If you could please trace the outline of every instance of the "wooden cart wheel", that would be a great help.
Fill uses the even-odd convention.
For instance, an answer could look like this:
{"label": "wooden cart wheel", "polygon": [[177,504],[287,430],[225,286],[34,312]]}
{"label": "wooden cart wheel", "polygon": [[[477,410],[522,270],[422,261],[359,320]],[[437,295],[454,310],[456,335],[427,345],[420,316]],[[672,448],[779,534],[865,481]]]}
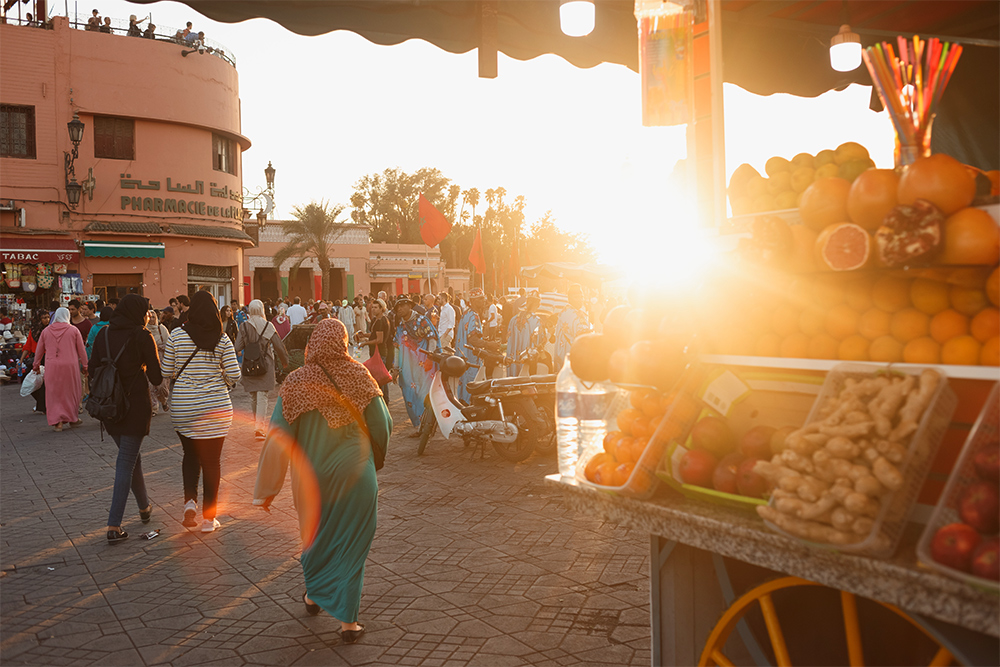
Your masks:
{"label": "wooden cart wheel", "polygon": [[[776,591],[789,588],[822,585],[796,577],[784,577],[764,583],[752,589],[735,601],[725,612],[710,634],[698,663],[700,667],[710,666],[729,667],[734,664],[722,652],[734,628],[755,603],[759,605],[778,667],[783,667],[792,665],[771,594]],[[851,667],[856,667],[865,665],[855,596],[845,591],[840,591],[845,637]],[[952,654],[928,633],[921,625],[895,606],[875,601],[880,605],[910,623],[938,645],[938,649],[930,663],[930,667],[949,665],[953,659]]]}

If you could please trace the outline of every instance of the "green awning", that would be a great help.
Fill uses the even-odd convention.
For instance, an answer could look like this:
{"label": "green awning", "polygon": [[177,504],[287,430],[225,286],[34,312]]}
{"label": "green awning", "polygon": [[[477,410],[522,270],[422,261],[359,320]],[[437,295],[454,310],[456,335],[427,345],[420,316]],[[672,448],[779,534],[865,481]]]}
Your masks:
{"label": "green awning", "polygon": [[163,243],[147,242],[122,242],[84,241],[83,246],[87,257],[147,258],[165,258],[165,247]]}

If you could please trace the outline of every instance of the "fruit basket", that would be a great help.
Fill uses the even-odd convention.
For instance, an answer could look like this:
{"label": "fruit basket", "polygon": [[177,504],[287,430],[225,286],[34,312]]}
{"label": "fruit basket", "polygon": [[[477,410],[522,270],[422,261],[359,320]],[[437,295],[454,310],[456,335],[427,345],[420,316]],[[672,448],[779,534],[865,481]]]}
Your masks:
{"label": "fruit basket", "polygon": [[[913,431],[907,437],[886,436],[881,442],[898,445],[895,456],[874,449],[877,434],[854,437],[857,442],[847,441],[848,446],[861,444],[853,462],[844,457],[833,461],[815,456],[833,444],[833,436],[809,457],[804,457],[793,447],[783,453],[791,457],[758,463],[758,471],[763,466],[777,467],[785,464],[806,470],[841,461],[836,468],[847,467],[852,478],[836,473],[848,486],[841,486],[841,479],[829,479],[828,490],[819,493],[819,501],[807,504],[813,509],[845,489],[856,496],[850,500],[877,502],[877,507],[869,504],[860,509],[850,501],[827,507],[827,517],[832,511],[857,512],[853,531],[834,520],[829,525],[805,512],[795,518],[779,505],[800,502],[791,493],[775,491],[769,504],[757,509],[768,527],[778,533],[815,547],[881,558],[890,558],[898,545],[910,513],[956,406],[957,399],[940,368],[910,367],[904,372],[873,364],[847,363],[837,365],[829,373],[801,432],[806,432],[810,425],[831,423],[830,409],[847,404],[844,397],[863,383],[865,387],[880,386],[878,393],[869,396],[872,415],[876,412],[873,401],[889,398],[881,392],[888,386],[907,387],[905,403],[898,401],[891,413],[880,413],[895,433],[902,425],[903,414],[912,396],[926,393],[921,401],[923,407],[912,421]],[[873,464],[868,479],[880,489],[872,498],[860,493],[862,460],[872,452],[876,454],[867,460],[895,458],[892,475],[882,475]],[[797,470],[799,478],[811,483],[820,478]],[[827,431],[847,432],[838,425]],[[870,525],[869,529],[861,533],[856,527]],[[840,435],[841,442],[849,439]]]}
{"label": "fruit basket", "polygon": [[[995,491],[997,481],[990,469],[995,466],[996,458],[991,461],[977,460],[977,456],[1000,447],[997,443],[1000,430],[1000,385],[995,385],[967,439],[945,487],[917,546],[918,561],[923,565],[948,576],[961,580],[979,589],[1000,593],[1000,582],[974,575],[970,571],[978,546],[974,546],[969,554],[959,555],[953,551],[949,554],[939,554],[940,558],[952,563],[938,562],[933,558],[935,537],[946,526],[961,525],[968,519],[972,519],[974,523],[994,521],[997,510]],[[978,516],[971,516],[961,507],[963,500],[969,497],[970,488],[987,481],[994,489],[993,497],[980,498],[985,507],[973,508],[993,515],[984,519]],[[996,539],[994,526],[979,526],[989,532],[976,530],[981,545]]]}
{"label": "fruit basket", "polygon": [[[608,408],[605,418],[607,433],[604,442],[595,442],[581,452],[576,474],[577,481],[583,486],[604,492],[642,500],[651,497],[656,490],[659,481],[655,472],[671,440],[686,436],[701,408],[701,404],[693,395],[700,382],[701,370],[699,366],[693,365],[684,372],[671,392],[661,393],[652,388],[632,386],[628,389],[620,389]],[[642,424],[633,432],[632,426]]]}

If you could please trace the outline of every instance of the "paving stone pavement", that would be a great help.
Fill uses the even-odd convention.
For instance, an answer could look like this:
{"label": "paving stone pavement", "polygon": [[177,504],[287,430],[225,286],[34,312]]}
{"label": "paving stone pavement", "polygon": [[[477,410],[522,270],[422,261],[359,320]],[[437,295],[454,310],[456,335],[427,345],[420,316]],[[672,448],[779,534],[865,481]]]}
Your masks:
{"label": "paving stone pavement", "polygon": [[[0,662],[6,665],[550,665],[650,665],[650,649],[647,536],[567,510],[558,493],[543,486],[542,477],[557,470],[553,455],[512,465],[489,450],[482,457],[438,435],[420,458],[397,390],[390,406],[396,425],[380,480],[378,528],[367,566],[360,616],[369,630],[358,645],[342,645],[335,619],[305,615],[297,525],[288,481],[269,514],[250,505],[260,445],[253,439],[248,397],[240,388],[233,393],[238,414],[224,447],[218,532],[205,534],[182,527],[181,447],[166,413],[155,417],[141,457],[154,512],[148,528],[141,524],[131,496],[123,527],[133,535],[125,542],[109,546],[104,536],[117,449],[107,435],[102,443],[97,423],[85,416],[83,426],[55,434],[13,385],[0,390]],[[138,539],[139,532],[160,528],[160,537],[150,541]]]}

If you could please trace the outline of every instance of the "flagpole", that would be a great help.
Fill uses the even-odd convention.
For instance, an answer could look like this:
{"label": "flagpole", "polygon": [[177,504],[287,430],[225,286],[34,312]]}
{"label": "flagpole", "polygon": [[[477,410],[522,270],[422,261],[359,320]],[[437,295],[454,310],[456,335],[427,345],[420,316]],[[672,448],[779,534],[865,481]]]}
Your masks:
{"label": "flagpole", "polygon": [[427,267],[428,293],[433,293],[433,290],[431,286],[431,274],[429,262],[429,247],[425,242],[425,263]]}

